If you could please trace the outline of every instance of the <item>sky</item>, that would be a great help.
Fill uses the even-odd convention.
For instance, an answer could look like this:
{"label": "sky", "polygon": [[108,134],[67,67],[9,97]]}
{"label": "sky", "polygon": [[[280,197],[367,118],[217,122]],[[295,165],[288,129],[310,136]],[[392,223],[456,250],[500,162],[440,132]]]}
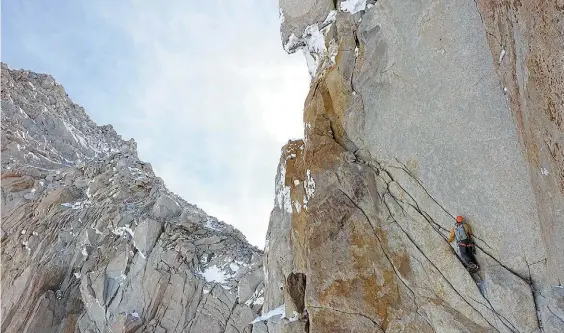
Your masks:
{"label": "sky", "polygon": [[250,243],[263,248],[270,212],[274,205],[274,184],[281,148],[288,140],[303,137],[303,106],[310,80],[303,54],[287,55],[280,42],[278,0],[205,1],[177,0],[2,0],[1,57],[11,68],[22,68],[50,74],[63,85],[74,102],[83,106],[94,121],[100,125],[111,124],[124,139],[135,138],[140,158],[150,163],[169,189],[221,220],[233,225],[244,233]]}

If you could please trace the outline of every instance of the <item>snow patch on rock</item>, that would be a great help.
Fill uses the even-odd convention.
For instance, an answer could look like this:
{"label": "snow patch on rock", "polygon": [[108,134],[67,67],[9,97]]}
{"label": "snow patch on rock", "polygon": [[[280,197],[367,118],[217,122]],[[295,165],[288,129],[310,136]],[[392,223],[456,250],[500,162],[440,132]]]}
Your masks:
{"label": "snow patch on rock", "polygon": [[499,56],[498,63],[499,64],[501,64],[506,53],[505,49],[502,49]]}
{"label": "snow patch on rock", "polygon": [[276,204],[279,209],[284,210],[291,214],[292,213],[292,209],[290,193],[291,191],[290,187],[285,185],[286,166],[284,161],[284,163],[280,163],[279,172],[279,180],[277,185]]}
{"label": "snow patch on rock", "polygon": [[316,185],[314,180],[309,169],[307,169],[306,172],[306,180],[304,183],[304,187],[306,194],[304,197],[303,202],[303,207],[306,211],[307,209],[307,205],[310,200],[314,195],[315,191],[315,187]]}
{"label": "snow patch on rock", "polygon": [[265,314],[261,315],[251,322],[251,324],[253,324],[262,321],[267,321],[271,319],[280,319],[285,317],[285,304],[283,304],[278,307],[269,311]]}
{"label": "snow patch on rock", "polygon": [[207,281],[209,282],[213,282],[223,284],[221,283],[226,283],[229,277],[229,275],[223,272],[220,268],[215,265],[211,265],[202,272],[201,273],[202,277]]}
{"label": "snow patch on rock", "polygon": [[365,10],[366,6],[366,0],[345,0],[347,1],[342,1],[340,4],[340,10],[345,12],[349,12],[350,14],[354,14],[363,10]]}
{"label": "snow patch on rock", "polygon": [[113,229],[112,232],[113,234],[118,235],[122,237],[126,237],[128,234],[132,239],[134,236],[134,231],[128,226],[130,225],[126,225],[126,226]]}
{"label": "snow patch on rock", "polygon": [[329,66],[334,63],[337,52],[336,42],[333,47],[329,42],[330,48],[329,53],[326,45],[325,36],[327,32],[336,19],[337,12],[333,9],[327,16],[323,22],[309,25],[305,28],[301,38],[292,33],[289,37],[288,40],[284,45],[284,49],[289,53],[294,53],[296,50],[301,49],[305,56],[309,72],[312,78],[314,79],[324,59],[328,59]]}

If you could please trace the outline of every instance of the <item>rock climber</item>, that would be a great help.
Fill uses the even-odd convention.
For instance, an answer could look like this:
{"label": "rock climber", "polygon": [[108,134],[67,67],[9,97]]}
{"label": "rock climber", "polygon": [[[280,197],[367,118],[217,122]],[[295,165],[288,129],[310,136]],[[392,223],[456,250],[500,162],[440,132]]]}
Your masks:
{"label": "rock climber", "polygon": [[472,232],[470,226],[464,222],[464,218],[461,216],[457,216],[455,225],[451,230],[448,241],[450,245],[455,239],[459,247],[460,254],[462,258],[464,263],[469,271],[472,272],[478,271],[479,267],[476,260],[474,256],[474,245],[472,239],[471,240]]}

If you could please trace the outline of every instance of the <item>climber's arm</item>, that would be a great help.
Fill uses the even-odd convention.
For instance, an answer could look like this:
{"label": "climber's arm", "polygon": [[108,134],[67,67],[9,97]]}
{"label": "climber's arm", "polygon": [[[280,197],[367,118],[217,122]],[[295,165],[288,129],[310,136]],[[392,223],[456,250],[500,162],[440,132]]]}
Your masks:
{"label": "climber's arm", "polygon": [[455,237],[455,234],[454,229],[451,229],[451,230],[448,241],[449,244],[452,243]]}

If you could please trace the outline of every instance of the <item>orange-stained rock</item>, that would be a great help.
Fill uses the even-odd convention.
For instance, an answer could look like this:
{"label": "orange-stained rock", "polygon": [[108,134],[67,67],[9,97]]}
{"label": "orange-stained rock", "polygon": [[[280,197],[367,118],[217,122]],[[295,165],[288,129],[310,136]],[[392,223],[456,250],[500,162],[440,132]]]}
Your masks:
{"label": "orange-stained rock", "polygon": [[[286,192],[292,208],[274,207],[270,222],[265,264],[266,278],[265,311],[284,305],[288,319],[296,307],[296,287],[285,291],[287,277],[303,274],[304,303],[310,332],[558,332],[564,330],[564,292],[561,286],[564,227],[561,217],[564,211],[564,162],[563,99],[564,5],[557,0],[546,4],[539,1],[407,2],[378,0],[356,11],[347,0],[333,3],[338,11],[319,20],[319,7],[295,6],[291,21],[282,26],[283,41],[299,27],[322,32],[325,46],[323,52],[311,47],[311,35],[298,34],[292,45],[302,45],[305,53],[315,59],[311,87],[304,106],[305,142],[291,142],[284,147],[277,178],[277,197]],[[455,215],[464,215],[473,228],[481,271],[470,276],[461,261],[456,247],[446,242]],[[269,322],[269,331],[284,330],[289,321]],[[280,5],[286,11],[293,2],[289,0]]]}

